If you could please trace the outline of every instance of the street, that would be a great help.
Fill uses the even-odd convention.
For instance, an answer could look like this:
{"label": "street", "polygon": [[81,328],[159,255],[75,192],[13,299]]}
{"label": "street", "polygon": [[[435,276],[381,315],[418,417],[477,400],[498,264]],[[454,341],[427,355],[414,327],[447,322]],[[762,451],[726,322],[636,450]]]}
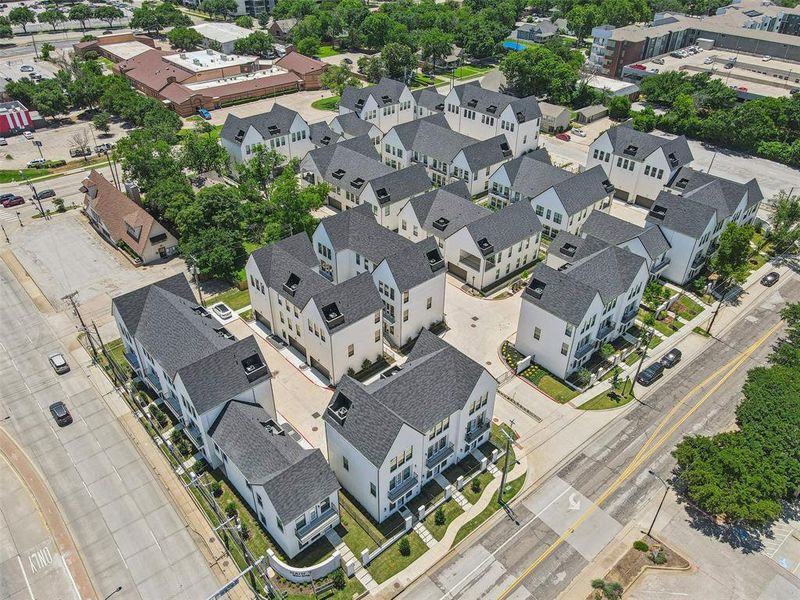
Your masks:
{"label": "street", "polygon": [[[649,468],[667,478],[674,464],[670,452],[683,434],[710,433],[727,428],[733,419],[736,401],[748,369],[763,362],[780,331],[778,311],[785,302],[800,297],[800,281],[793,274],[779,288],[754,288],[751,293],[758,295],[753,307],[721,332],[704,354],[702,360],[688,361],[665,377],[666,383],[651,395],[645,393],[639,403],[631,403],[610,425],[600,430],[584,448],[534,488],[532,493],[513,502],[509,513],[496,520],[404,592],[402,598],[432,600],[486,598],[520,599],[533,597],[540,600],[556,598],[643,509],[649,507],[649,498],[663,487],[647,473]],[[751,599],[758,596],[729,578],[725,598]],[[775,562],[758,553],[748,558],[754,570],[777,568]],[[800,595],[800,582],[794,579],[795,593]],[[690,561],[703,558],[689,555]],[[588,595],[588,588],[577,597]]]}

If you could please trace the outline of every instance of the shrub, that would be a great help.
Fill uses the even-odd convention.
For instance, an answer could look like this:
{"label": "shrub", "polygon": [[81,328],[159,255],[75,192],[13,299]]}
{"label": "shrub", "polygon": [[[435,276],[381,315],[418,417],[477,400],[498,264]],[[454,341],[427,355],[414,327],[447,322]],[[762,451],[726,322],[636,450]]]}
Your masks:
{"label": "shrub", "polygon": [[406,535],[405,537],[401,538],[398,544],[398,549],[401,555],[405,556],[409,556],[411,552],[410,544]]}
{"label": "shrub", "polygon": [[225,512],[228,517],[233,517],[238,514],[238,510],[235,501],[229,501],[225,507]]}
{"label": "shrub", "polygon": [[641,552],[646,552],[649,550],[649,546],[644,542],[640,540],[638,540],[633,543],[633,548]]}
{"label": "shrub", "polygon": [[654,551],[649,554],[649,558],[654,564],[659,565],[665,564],[667,562],[667,558],[663,550]]}
{"label": "shrub", "polygon": [[584,367],[582,367],[576,371],[575,377],[575,381],[581,386],[586,385],[590,382],[591,378],[591,374],[589,370]]}
{"label": "shrub", "polygon": [[609,343],[603,343],[599,349],[599,353],[601,358],[605,360],[612,356],[614,354],[615,350],[614,346]]}
{"label": "shrub", "polygon": [[55,211],[58,213],[62,213],[66,211],[65,205],[65,201],[61,198],[56,198],[53,200],[53,204],[55,207]]}
{"label": "shrub", "polygon": [[478,477],[474,477],[471,482],[470,487],[473,493],[479,493],[481,490],[481,482]]}
{"label": "shrub", "polygon": [[372,362],[367,358],[362,362],[361,369],[364,370],[365,370],[369,368],[372,364]]}
{"label": "shrub", "polygon": [[352,377],[355,375],[355,371],[351,366],[347,371],[348,376]]}
{"label": "shrub", "polygon": [[218,481],[214,481],[211,485],[212,494],[216,497],[220,497],[222,494],[222,486],[220,482]]}
{"label": "shrub", "polygon": [[437,526],[441,526],[445,524],[446,520],[445,514],[443,508],[439,507],[435,512],[434,517],[434,522]]}
{"label": "shrub", "polygon": [[250,532],[248,527],[246,523],[242,521],[239,526],[239,531],[241,536],[243,540],[248,540],[250,536]]}
{"label": "shrub", "polygon": [[343,570],[339,568],[330,573],[330,579],[336,589],[344,589],[346,585],[346,579]]}

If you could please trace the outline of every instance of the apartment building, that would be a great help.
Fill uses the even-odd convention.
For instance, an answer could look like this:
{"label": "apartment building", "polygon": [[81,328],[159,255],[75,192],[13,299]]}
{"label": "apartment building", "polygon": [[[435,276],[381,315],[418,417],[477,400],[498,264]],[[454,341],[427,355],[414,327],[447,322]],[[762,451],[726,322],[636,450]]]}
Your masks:
{"label": "apartment building", "polygon": [[605,245],[602,249],[559,269],[541,263],[535,267],[529,284],[523,293],[515,345],[519,351],[560,378],[566,378],[587,363],[602,344],[609,343],[624,333],[634,322],[649,275],[645,259],[627,249]]}
{"label": "apartment building", "polygon": [[687,165],[694,159],[684,136],[670,139],[635,130],[629,121],[609,129],[597,138],[590,146],[587,162],[587,169],[600,165],[608,176],[618,198],[649,208],[662,189],[673,179],[678,170]]}
{"label": "apartment building", "polygon": [[532,205],[542,224],[544,236],[552,238],[562,229],[575,234],[593,210],[609,210],[614,190],[608,176],[602,168],[595,166],[576,174],[541,161],[528,154],[501,165],[490,177],[489,199],[492,206],[501,207],[521,200]]}
{"label": "apartment building", "polygon": [[335,385],[350,370],[358,373],[365,361],[374,362],[383,356],[383,339],[381,323],[381,310],[383,306],[370,274],[363,273],[337,284],[320,274],[317,257],[306,234],[300,233],[275,243],[262,247],[251,254],[245,267],[254,317],[272,333],[282,339],[302,357],[304,361]]}
{"label": "apartment building", "polygon": [[337,116],[332,119],[330,123],[331,130],[338,134],[344,139],[349,139],[362,136],[368,136],[376,146],[380,143],[383,133],[379,127],[368,121],[362,120],[355,112],[348,112]]}
{"label": "apartment building", "polygon": [[464,180],[473,196],[481,195],[487,192],[491,173],[501,164],[512,157],[512,151],[505,137],[499,134],[488,139],[478,140],[452,130],[443,114],[436,114],[394,127],[386,133],[381,144],[383,162],[394,168],[404,168],[416,163],[424,165],[435,186],[442,186],[457,180]]}
{"label": "apartment building", "polygon": [[542,115],[535,97],[519,98],[483,88],[478,82],[470,82],[452,88],[445,98],[445,106],[444,115],[453,130],[477,139],[484,140],[503,134],[510,147],[512,153],[515,157],[537,148]]}
{"label": "apartment building", "polygon": [[426,87],[411,92],[415,102],[415,118],[423,118],[438,113],[442,113],[444,109],[445,96],[439,93],[435,87]]}
{"label": "apartment building", "polygon": [[339,103],[339,111],[341,115],[351,112],[357,115],[361,119],[377,126],[381,131],[386,132],[392,127],[409,121],[415,118],[415,102],[412,93],[404,83],[383,77],[377,84],[361,88],[349,87],[344,90]]}
{"label": "apartment building", "polygon": [[260,147],[276,150],[288,160],[295,158],[301,159],[314,148],[308,123],[298,113],[279,104],[275,104],[268,112],[244,118],[229,114],[220,133],[220,142],[227,151],[234,163],[247,162]]}
{"label": "apartment building", "polygon": [[420,331],[444,320],[444,304],[446,284],[444,258],[433,239],[425,239],[415,243],[381,226],[368,206],[362,206],[322,220],[312,236],[313,245],[320,265],[320,273],[336,284],[370,273],[383,305],[383,329],[385,337],[397,347],[401,347],[418,337]]}
{"label": "apartment building", "polygon": [[377,177],[366,183],[359,199],[360,203],[370,205],[377,222],[384,227],[393,231],[397,231],[399,226],[399,214],[401,209],[410,199],[431,189],[433,184],[423,165],[413,164],[411,166]]}
{"label": "apartment building", "polygon": [[341,484],[378,522],[382,522],[418,494],[422,486],[446,468],[459,461],[489,439],[497,383],[486,369],[431,333],[423,331],[405,363],[391,376],[366,386],[348,377],[343,379],[324,413],[328,455],[331,466]]}

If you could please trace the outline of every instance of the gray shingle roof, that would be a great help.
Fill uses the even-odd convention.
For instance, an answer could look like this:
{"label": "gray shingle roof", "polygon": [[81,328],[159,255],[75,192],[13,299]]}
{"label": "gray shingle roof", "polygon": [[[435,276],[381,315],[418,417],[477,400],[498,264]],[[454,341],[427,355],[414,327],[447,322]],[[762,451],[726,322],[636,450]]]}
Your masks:
{"label": "gray shingle roof", "polygon": [[405,148],[448,163],[452,161],[461,150],[480,142],[472,137],[451,130],[443,114],[439,113],[433,115],[398,125],[393,128]]}
{"label": "gray shingle roof", "polygon": [[441,95],[434,87],[429,87],[416,90],[412,92],[414,98],[417,105],[432,111],[438,111],[440,112],[444,110],[444,104],[445,96]]}
{"label": "gray shingle roof", "polygon": [[609,244],[619,245],[636,238],[640,240],[651,259],[658,257],[669,249],[670,245],[658,227],[652,225],[646,228],[641,227],[601,211],[592,211],[580,229],[582,234],[595,237]]}
{"label": "gray shingle roof", "polygon": [[282,522],[289,523],[314,506],[340,489],[339,483],[319,450],[303,448],[287,434],[266,426],[273,418],[259,405],[235,400],[228,402],[209,430],[211,437],[251,484],[262,485]]}
{"label": "gray shingle roof", "polygon": [[379,204],[383,205],[396,203],[426,191],[433,187],[424,165],[414,164],[407,168],[396,170],[374,179],[368,183],[376,194]]}
{"label": "gray shingle roof", "polygon": [[370,273],[365,272],[335,285],[330,282],[327,288],[314,295],[313,300],[320,311],[331,304],[335,304],[340,315],[345,318],[341,321],[337,321],[332,325],[325,320],[326,329],[331,332],[359,321],[383,308],[383,304]]}
{"label": "gray shingle roof", "polygon": [[587,170],[556,183],[553,187],[568,215],[574,215],[613,193],[613,187],[603,169],[599,164]]}
{"label": "gray shingle roof", "polygon": [[[237,395],[272,377],[270,371],[253,335],[235,342],[179,370],[178,375],[183,383],[198,413],[202,415],[208,411],[216,408]],[[251,363],[256,356],[262,367],[248,375],[243,362]]]}
{"label": "gray shingle roof", "polygon": [[475,142],[464,147],[462,151],[467,163],[472,171],[477,171],[505,161],[512,156],[512,152],[506,138],[502,133],[496,136],[485,140]]}
{"label": "gray shingle roof", "polygon": [[607,304],[620,295],[628,290],[645,263],[644,258],[631,252],[629,249],[609,246],[596,253],[573,263],[565,272],[573,279],[584,283],[599,291],[604,304]]}
{"label": "gray shingle roof", "polygon": [[[309,167],[310,163],[314,164],[324,181],[360,196],[364,188],[364,183],[392,172],[392,168],[382,163],[371,140],[366,136],[360,136],[355,138],[347,139],[335,144],[317,148],[309,152],[303,160],[301,165],[304,169]],[[364,180],[360,186],[353,184],[358,179]],[[334,177],[334,173],[341,176]]]}
{"label": "gray shingle roof", "polygon": [[363,135],[368,135],[375,126],[369,122],[361,119],[356,113],[351,112],[336,116],[329,124],[334,131],[338,131],[348,137],[357,137]]}
{"label": "gray shingle roof", "polygon": [[327,122],[321,121],[322,122],[314,123],[309,125],[310,135],[310,139],[316,147],[321,147],[335,144],[342,140],[342,136],[332,130]]}
{"label": "gray shingle roof", "polygon": [[573,263],[597,252],[608,246],[608,243],[593,236],[582,237],[571,233],[565,230],[560,230],[549,246],[547,252],[548,255],[553,255],[570,263]]}
{"label": "gray shingle roof", "polygon": [[700,202],[716,208],[720,219],[731,217],[744,197],[748,196],[746,205],[748,208],[764,198],[756,179],[752,179],[743,184],[703,172],[687,167],[682,167],[676,174],[670,183],[670,188],[686,197],[690,197]]}
{"label": "gray shingle roof", "polygon": [[[417,219],[425,231],[431,235],[446,239],[470,223],[487,216],[491,211],[474,203],[469,199],[470,195],[468,189],[464,183],[460,181],[437,189],[411,199],[410,203]],[[439,221],[439,228],[433,225],[434,221]],[[446,223],[441,219],[446,219]]]}
{"label": "gray shingle roof", "polygon": [[687,141],[683,135],[672,140],[649,133],[639,131],[634,129],[630,121],[611,128],[606,132],[613,149],[614,155],[625,156],[641,161],[661,147],[668,159],[672,153],[676,161],[675,167],[686,164],[692,161],[693,157]]}
{"label": "gray shingle roof", "polygon": [[169,377],[173,378],[178,370],[234,343],[219,332],[223,326],[206,311],[199,306],[183,274],[178,274],[171,277],[117,297],[112,300],[128,330],[147,350],[164,369]]}
{"label": "gray shingle roof", "polygon": [[348,377],[342,379],[329,405],[333,405],[343,396],[352,403],[343,424],[333,418],[327,409],[324,416],[327,424],[340,433],[374,465],[379,466],[385,461],[388,452],[403,424],[423,433],[452,413],[462,410],[484,371],[483,367],[428,331],[423,330],[402,369],[390,377],[365,386]]}
{"label": "gray shingle roof", "polygon": [[[406,87],[404,83],[387,78],[382,78],[377,84],[363,88],[347,87],[342,94],[339,105],[353,111],[360,111],[363,105],[359,106],[359,101],[365,102],[370,95],[374,97],[379,107],[386,105],[398,103],[401,93]],[[384,96],[388,98],[388,102],[383,100]]]}
{"label": "gray shingle roof", "polygon": [[[535,97],[531,96],[524,98],[520,98],[482,88],[478,81],[454,86],[462,107],[467,107],[477,112],[497,117],[510,105],[515,113],[519,122],[525,122],[542,116]],[[497,107],[495,110],[489,110],[491,106]]]}
{"label": "gray shingle roof", "polygon": [[534,235],[542,230],[541,223],[535,213],[533,208],[529,202],[519,201],[506,206],[486,216],[467,225],[467,229],[475,243],[484,238],[494,247],[494,252],[498,252]]}
{"label": "gray shingle roof", "polygon": [[[575,326],[580,324],[599,292],[590,286],[569,276],[566,272],[554,269],[540,262],[533,270],[530,282],[522,297],[524,301],[528,301],[560,319]],[[541,290],[540,296],[536,297],[531,293],[535,289]]]}
{"label": "gray shingle roof", "polygon": [[[715,218],[717,212],[715,208],[704,203],[694,201],[690,198],[681,197],[666,191],[661,191],[657,197],[646,218],[647,223],[684,234],[695,239],[700,237],[706,229],[710,221]],[[659,219],[657,215],[662,215]]]}
{"label": "gray shingle roof", "polygon": [[560,182],[574,176],[570,172],[554,166],[548,162],[540,161],[537,156],[532,156],[533,153],[527,153],[502,165],[508,175],[511,189],[529,198],[534,198]]}
{"label": "gray shingle roof", "polygon": [[235,139],[240,130],[246,133],[250,126],[254,127],[265,140],[288,134],[291,125],[299,113],[279,104],[275,104],[270,111],[261,114],[243,118],[230,114],[226,118],[220,137],[234,143],[239,143]]}

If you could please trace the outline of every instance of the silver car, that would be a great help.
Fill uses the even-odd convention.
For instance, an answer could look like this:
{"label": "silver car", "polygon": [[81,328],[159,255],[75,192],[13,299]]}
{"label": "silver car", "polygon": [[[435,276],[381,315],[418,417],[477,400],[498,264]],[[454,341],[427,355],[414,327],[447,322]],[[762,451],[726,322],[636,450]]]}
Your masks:
{"label": "silver car", "polygon": [[62,353],[55,352],[48,355],[48,360],[51,365],[57,374],[64,374],[70,371],[70,368]]}
{"label": "silver car", "polygon": [[211,307],[213,312],[221,319],[224,320],[230,319],[233,315],[231,310],[224,302],[220,302],[215,304]]}

